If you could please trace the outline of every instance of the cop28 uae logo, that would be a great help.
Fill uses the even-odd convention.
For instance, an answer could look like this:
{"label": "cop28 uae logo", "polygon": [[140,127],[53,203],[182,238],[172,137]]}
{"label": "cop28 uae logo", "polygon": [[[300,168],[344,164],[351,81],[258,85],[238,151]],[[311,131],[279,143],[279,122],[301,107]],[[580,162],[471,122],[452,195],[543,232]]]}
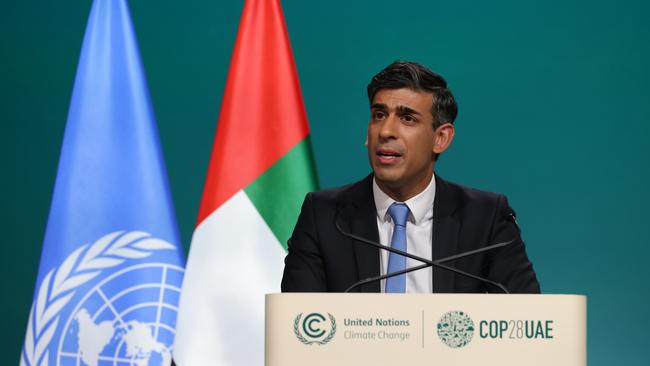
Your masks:
{"label": "cop28 uae logo", "polygon": [[331,341],[336,333],[336,321],[333,315],[329,313],[327,318],[323,315],[319,313],[311,313],[303,317],[303,313],[299,313],[294,320],[294,333],[298,340],[304,344],[309,345],[315,344],[324,345]]}
{"label": "cop28 uae logo", "polygon": [[440,319],[437,325],[437,333],[440,339],[443,343],[451,348],[460,348],[465,346],[471,342],[475,328],[472,319],[465,313],[461,311],[451,311],[444,314]]}

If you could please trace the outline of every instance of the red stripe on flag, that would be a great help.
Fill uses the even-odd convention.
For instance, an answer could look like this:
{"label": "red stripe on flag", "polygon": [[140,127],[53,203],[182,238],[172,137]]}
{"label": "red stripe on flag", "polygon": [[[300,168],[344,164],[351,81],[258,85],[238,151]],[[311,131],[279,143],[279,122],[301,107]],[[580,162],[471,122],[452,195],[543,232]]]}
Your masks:
{"label": "red stripe on flag", "polygon": [[227,80],[205,185],[198,216],[197,225],[238,191],[247,186],[299,142],[309,134],[309,129],[299,84],[281,7],[278,0],[246,0],[244,7]]}

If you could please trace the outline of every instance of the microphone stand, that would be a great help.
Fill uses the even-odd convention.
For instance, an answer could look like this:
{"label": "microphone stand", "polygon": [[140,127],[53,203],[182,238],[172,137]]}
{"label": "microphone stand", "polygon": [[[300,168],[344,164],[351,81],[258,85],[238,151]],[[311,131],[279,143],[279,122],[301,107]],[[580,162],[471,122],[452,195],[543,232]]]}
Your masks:
{"label": "microphone stand", "polygon": [[365,279],[355,283],[345,290],[346,293],[359,286],[376,281],[378,281],[429,267],[434,267],[444,269],[460,275],[466,277],[490,284],[498,288],[506,294],[510,293],[502,284],[447,266],[442,263],[458,259],[494,249],[507,246],[517,240],[517,237],[507,241],[494,244],[481,248],[432,261],[388,246],[383,245],[347,232],[340,227],[337,217],[335,217],[335,226],[342,235],[371,246],[404,256],[418,261],[424,264],[399,271],[375,277]]}

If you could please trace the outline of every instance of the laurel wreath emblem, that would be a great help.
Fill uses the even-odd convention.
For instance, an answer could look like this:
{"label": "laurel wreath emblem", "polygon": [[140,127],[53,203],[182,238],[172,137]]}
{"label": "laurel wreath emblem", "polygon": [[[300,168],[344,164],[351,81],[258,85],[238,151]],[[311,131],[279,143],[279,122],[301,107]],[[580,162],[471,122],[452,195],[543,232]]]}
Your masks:
{"label": "laurel wreath emblem", "polygon": [[299,329],[299,324],[303,313],[299,313],[296,317],[294,321],[294,333],[298,340],[304,344],[309,345],[316,344],[320,345],[324,345],[330,342],[336,333],[336,321],[333,315],[329,313],[327,313],[331,323],[331,329],[328,335],[324,339],[320,340],[315,340],[311,341],[305,338],[301,333]]}
{"label": "laurel wreath emblem", "polygon": [[70,301],[75,294],[77,288],[98,276],[105,270],[118,266],[127,260],[141,259],[150,256],[154,251],[174,249],[175,245],[142,231],[118,231],[105,235],[90,245],[86,244],[78,248],[65,259],[61,265],[48,272],[39,286],[37,294],[30,310],[23,352],[22,351],[20,366],[47,366],[49,361],[49,353],[47,349],[58,326],[60,317],[59,313]]}

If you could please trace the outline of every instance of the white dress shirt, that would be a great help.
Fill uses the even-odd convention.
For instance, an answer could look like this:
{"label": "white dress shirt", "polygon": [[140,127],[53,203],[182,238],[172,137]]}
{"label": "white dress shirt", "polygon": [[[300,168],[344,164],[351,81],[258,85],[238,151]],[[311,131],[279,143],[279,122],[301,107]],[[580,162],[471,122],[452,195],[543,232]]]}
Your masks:
{"label": "white dress shirt", "polygon": [[[428,259],[432,259],[432,239],[433,205],[435,194],[435,177],[432,177],[431,181],[424,191],[404,202],[410,209],[406,224],[407,244],[407,252]],[[377,212],[377,223],[380,244],[390,246],[393,230],[392,218],[387,211],[391,204],[396,202],[381,190],[373,177],[373,194]],[[432,283],[432,267],[411,272],[406,274],[406,293],[431,293],[433,288]],[[389,252],[385,250],[380,250],[380,275],[386,274]],[[407,257],[406,268],[414,267],[423,264]],[[381,280],[381,292],[385,292],[385,280]]]}

